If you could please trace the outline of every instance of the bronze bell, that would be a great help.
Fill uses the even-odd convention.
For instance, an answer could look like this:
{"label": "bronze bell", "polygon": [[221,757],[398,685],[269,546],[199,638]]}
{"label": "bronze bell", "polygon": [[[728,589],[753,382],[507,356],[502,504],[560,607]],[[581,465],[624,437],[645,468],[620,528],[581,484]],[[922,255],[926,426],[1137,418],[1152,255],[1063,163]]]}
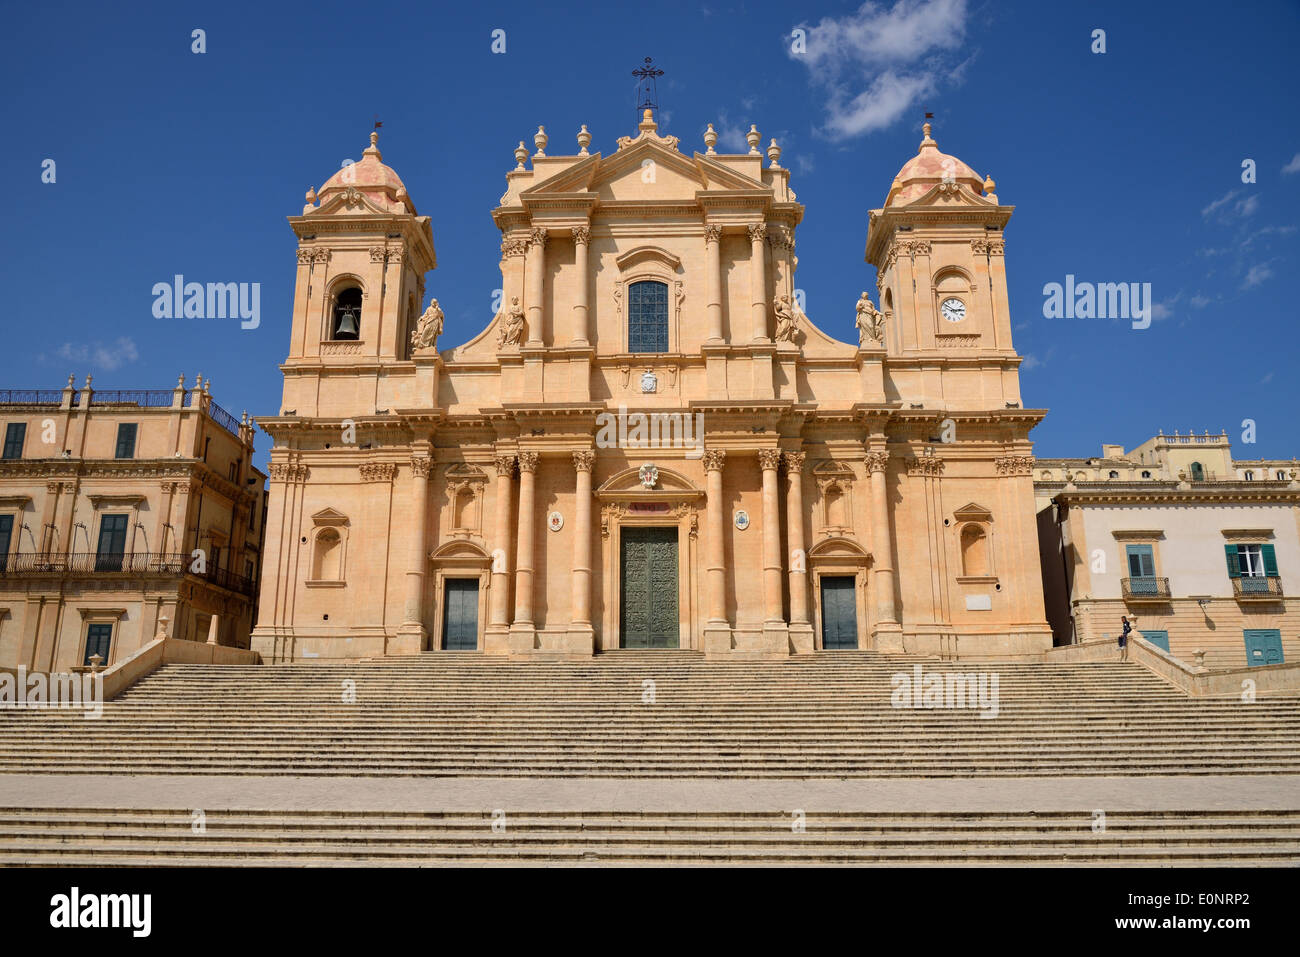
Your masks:
{"label": "bronze bell", "polygon": [[347,337],[351,337],[355,338],[358,334],[359,330],[355,307],[349,306],[344,308],[340,314],[336,331],[336,336],[340,338]]}

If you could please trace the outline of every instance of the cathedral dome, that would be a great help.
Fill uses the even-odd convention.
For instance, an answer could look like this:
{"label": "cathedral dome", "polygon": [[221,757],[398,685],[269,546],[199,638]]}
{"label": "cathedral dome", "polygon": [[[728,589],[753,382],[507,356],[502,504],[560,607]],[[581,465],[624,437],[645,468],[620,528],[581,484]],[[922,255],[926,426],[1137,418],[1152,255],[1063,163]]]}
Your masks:
{"label": "cathedral dome", "polygon": [[415,209],[398,174],[390,167],[382,163],[382,155],[377,146],[378,131],[370,133],[370,146],[364,150],[362,161],[344,166],[332,175],[320,189],[319,194],[322,206],[335,192],[353,188],[378,205],[390,211],[415,213]]}
{"label": "cathedral dome", "polygon": [[940,151],[935,141],[931,137],[931,124],[927,123],[923,127],[924,137],[919,146],[917,154],[904,164],[895,178],[886,201],[886,206],[900,206],[911,202],[923,195],[949,175],[958,183],[969,187],[978,195],[983,194],[984,180],[970,167],[961,160]]}

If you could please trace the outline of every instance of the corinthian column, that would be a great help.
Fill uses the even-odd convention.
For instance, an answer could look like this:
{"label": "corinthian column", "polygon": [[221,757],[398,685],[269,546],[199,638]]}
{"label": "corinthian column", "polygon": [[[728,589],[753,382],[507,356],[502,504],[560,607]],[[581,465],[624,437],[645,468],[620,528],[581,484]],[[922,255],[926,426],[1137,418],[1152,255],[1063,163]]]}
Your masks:
{"label": "corinthian column", "polygon": [[572,612],[571,620],[573,631],[591,630],[591,600],[592,470],[595,454],[590,450],[573,451],[573,459],[576,471],[576,488],[573,573]]}
{"label": "corinthian column", "polygon": [[763,584],[765,625],[784,624],[782,599],[778,480],[778,469],[782,453],[776,449],[763,449],[758,452],[760,466],[762,470],[762,497],[763,519],[762,541],[763,555]]}
{"label": "corinthian column", "polygon": [[702,458],[706,474],[708,548],[706,570],[708,582],[708,622],[723,628],[728,627],[725,602],[725,553],[724,548],[725,520],[723,494],[722,471],[726,453],[721,450],[706,450]]}
{"label": "corinthian column", "polygon": [[428,483],[431,461],[427,454],[412,456],[411,542],[406,573],[406,595],[404,609],[404,619],[398,630],[399,641],[395,650],[400,654],[415,654],[422,650],[427,632],[423,623],[424,582],[427,563],[427,547]]}
{"label": "corinthian column", "polygon": [[506,632],[509,626],[508,608],[510,563],[513,471],[515,467],[515,455],[496,455],[495,461],[497,472],[494,495],[496,510],[492,558],[491,597],[489,611],[489,631]]}
{"label": "corinthian column", "polygon": [[525,259],[525,295],[528,329],[527,346],[542,346],[544,276],[545,272],[545,250],[547,235],[546,228],[534,228],[531,233]]}
{"label": "corinthian column", "polygon": [[765,242],[766,226],[762,223],[748,225],[748,231],[751,242],[751,258],[750,269],[753,337],[753,341],[767,341],[769,337],[766,292],[766,269]]}
{"label": "corinthian column", "polygon": [[807,559],[805,547],[803,516],[802,470],[806,454],[802,452],[785,452],[784,459],[789,484],[786,503],[788,540],[790,555],[789,585],[790,593],[790,619],[792,625],[808,625]]}
{"label": "corinthian column", "polygon": [[519,452],[520,483],[516,565],[514,629],[533,631],[533,609],[535,473],[539,457],[537,452]]}
{"label": "corinthian column", "polygon": [[722,227],[718,225],[706,225],[704,229],[706,248],[706,309],[710,341],[723,341],[722,280],[720,246]]}
{"label": "corinthian column", "polygon": [[588,321],[589,244],[590,232],[589,227],[582,226],[571,229],[575,247],[575,294],[572,319],[573,324],[571,344],[584,346],[588,344]]}
{"label": "corinthian column", "polygon": [[895,602],[895,567],[892,546],[892,523],[887,497],[886,473],[889,457],[887,451],[873,450],[866,455],[866,465],[870,473],[873,524],[872,531],[872,547],[876,596],[876,609],[879,623],[898,624]]}

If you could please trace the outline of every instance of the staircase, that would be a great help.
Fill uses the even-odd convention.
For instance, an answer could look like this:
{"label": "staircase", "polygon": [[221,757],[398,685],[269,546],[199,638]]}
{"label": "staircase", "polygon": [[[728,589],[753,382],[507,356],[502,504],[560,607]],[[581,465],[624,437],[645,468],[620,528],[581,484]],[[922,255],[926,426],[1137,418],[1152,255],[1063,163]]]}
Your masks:
{"label": "staircase", "polygon": [[[621,652],[581,662],[496,660],[469,653],[439,653],[409,659],[285,666],[166,665],[105,706],[102,719],[89,721],[76,711],[0,711],[0,773],[431,777],[822,778],[1300,774],[1300,697],[1264,695],[1249,705],[1236,699],[1192,699],[1134,663],[961,663],[921,660],[925,672],[987,672],[999,676],[998,717],[982,719],[978,710],[893,708],[891,675],[912,672],[916,657],[834,652],[776,662],[713,662],[688,652]],[[344,703],[345,690],[355,687],[355,703]]]}
{"label": "staircase", "polygon": [[12,808],[0,810],[0,865],[108,866],[159,865],[243,866],[522,865],[642,865],[902,865],[1199,866],[1300,864],[1300,811],[1253,812],[1221,811],[1116,813],[1108,816],[1106,830],[1095,832],[1087,812],[808,814],[803,831],[793,830],[791,816],[773,813],[661,812],[539,812],[511,814],[494,831],[491,812],[440,813],[232,811],[207,813],[202,834],[194,832],[189,812],[159,809],[113,810]]}

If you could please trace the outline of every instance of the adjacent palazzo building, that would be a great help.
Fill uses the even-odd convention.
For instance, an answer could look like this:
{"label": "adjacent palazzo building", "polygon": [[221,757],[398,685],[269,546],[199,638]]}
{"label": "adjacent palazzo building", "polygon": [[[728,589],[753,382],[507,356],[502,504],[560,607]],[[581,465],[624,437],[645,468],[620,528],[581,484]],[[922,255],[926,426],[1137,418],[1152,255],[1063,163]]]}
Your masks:
{"label": "adjacent palazzo building", "polygon": [[0,398],[0,667],[59,672],[88,664],[97,655],[104,665],[116,664],[163,632],[173,637],[247,648],[254,619],[266,503],[265,476],[252,465],[255,427],[246,416],[239,420],[217,405],[201,376],[188,388],[182,376],[173,389],[115,391],[95,390],[89,375],[80,389],[71,377],[63,390],[2,390]]}
{"label": "adjacent palazzo building", "polygon": [[1100,457],[1040,460],[1035,466],[1047,614],[1058,645],[1117,636],[1127,615],[1149,641],[1187,663],[1225,669],[1300,660],[1300,473],[1294,460],[1235,460],[1227,434],[1178,434],[1156,436],[1127,452],[1118,445],[1104,445]]}
{"label": "adjacent palazzo building", "polygon": [[[719,154],[711,126],[697,152],[686,149],[646,111],[637,129],[604,155],[583,127],[574,153],[554,156],[540,128],[531,153],[521,142],[493,217],[501,232],[501,310],[477,336],[451,349],[437,343],[443,316],[435,298],[422,309],[435,255],[432,228],[372,139],[361,162],[335,174],[290,222],[298,241],[296,286],[281,413],[258,421],[273,437],[266,571],[253,647],[274,662],[467,650],[496,655],[572,655],[642,647],[696,649],[713,656],[783,656],[825,649],[883,649],[973,656],[1039,652],[1051,645],[1038,566],[1030,433],[1045,412],[1023,408],[1007,293],[1003,231],[1012,213],[985,180],[926,136],[869,215],[865,259],[876,268],[876,296],[803,310],[796,280],[796,235],[803,213],[777,146],[750,129],[748,153]],[[816,325],[832,319],[841,329],[857,319],[857,342],[838,341]]]}

